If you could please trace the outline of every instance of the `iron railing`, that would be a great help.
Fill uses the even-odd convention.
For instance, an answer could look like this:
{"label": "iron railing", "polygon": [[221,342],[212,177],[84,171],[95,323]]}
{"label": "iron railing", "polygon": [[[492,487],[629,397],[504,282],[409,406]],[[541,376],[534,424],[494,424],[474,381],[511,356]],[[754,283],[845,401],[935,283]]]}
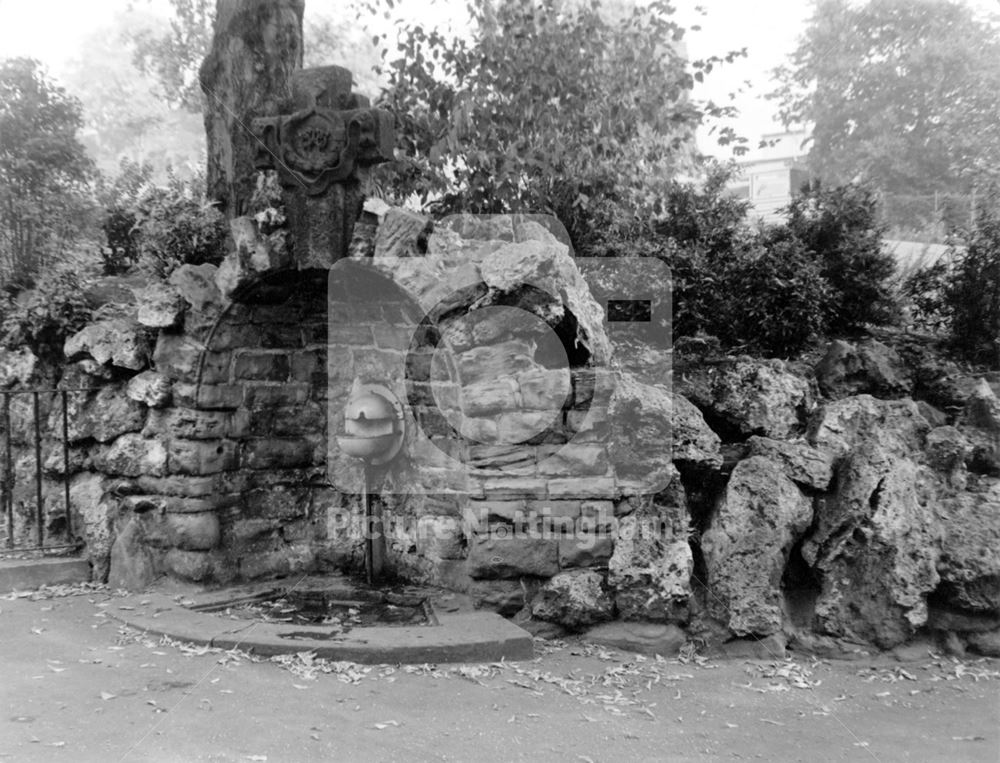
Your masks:
{"label": "iron railing", "polygon": [[[59,550],[79,548],[82,543],[74,533],[70,483],[69,398],[71,394],[95,392],[96,388],[78,388],[56,389],[30,388],[0,391],[2,399],[2,418],[0,424],[2,431],[3,454],[0,463],[0,504],[6,528],[6,542],[0,553]],[[32,409],[31,416],[32,441],[26,441],[26,432],[18,433],[24,436],[23,447],[30,454],[33,450],[34,468],[34,491],[35,505],[31,513],[34,519],[34,544],[18,542],[15,524],[15,489],[16,473],[14,461],[15,441],[11,411],[11,401],[18,396],[30,396]],[[58,440],[62,450],[62,469],[64,526],[58,539],[46,537],[46,510],[44,484],[43,439],[46,435],[50,439]],[[42,396],[57,400],[62,413],[53,433],[50,428],[43,434],[42,410]]]}

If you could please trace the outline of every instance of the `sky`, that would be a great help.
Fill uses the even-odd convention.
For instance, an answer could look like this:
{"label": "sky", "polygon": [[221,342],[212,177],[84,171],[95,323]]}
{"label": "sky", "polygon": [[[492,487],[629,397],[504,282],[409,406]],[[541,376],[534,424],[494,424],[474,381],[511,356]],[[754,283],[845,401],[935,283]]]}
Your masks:
{"label": "sky", "polygon": [[[733,104],[741,110],[741,116],[729,124],[755,144],[762,134],[782,130],[772,117],[775,106],[762,98],[771,86],[770,71],[786,60],[808,20],[812,4],[807,0],[674,0],[678,19],[683,25],[700,24],[701,30],[691,32],[686,39],[689,56],[693,59],[746,47],[747,57],[712,73],[694,94],[695,98]],[[57,78],[61,66],[79,53],[80,40],[89,32],[109,22],[127,6],[127,0],[0,0],[0,57],[28,55],[42,60]],[[464,0],[400,0],[401,14],[431,23],[443,24],[461,14],[457,9],[464,7]],[[137,6],[164,12],[167,6],[166,0],[133,0]],[[344,6],[336,0],[307,0],[307,10]],[[982,9],[1000,10],[999,0],[968,0],[969,4]],[[699,141],[704,151],[711,148],[706,134],[700,134]],[[704,16],[695,11],[696,5],[704,8]],[[752,83],[748,90],[742,85],[746,81]],[[735,100],[729,100],[730,93],[737,93]]]}

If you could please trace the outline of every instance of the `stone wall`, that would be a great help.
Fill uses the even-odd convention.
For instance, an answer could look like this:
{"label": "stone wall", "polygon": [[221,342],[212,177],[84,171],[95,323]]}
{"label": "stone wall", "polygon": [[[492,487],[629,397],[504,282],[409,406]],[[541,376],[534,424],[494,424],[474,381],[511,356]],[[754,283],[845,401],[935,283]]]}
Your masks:
{"label": "stone wall", "polygon": [[[362,568],[363,468],[337,446],[345,405],[362,383],[385,385],[404,404],[406,436],[400,457],[370,475],[385,536],[376,546],[387,573],[463,591],[484,605],[550,633],[590,628],[612,618],[645,625],[642,638],[682,632],[715,644],[761,644],[769,655],[788,642],[833,653],[861,642],[889,648],[922,633],[940,634],[951,647],[995,653],[1000,625],[1000,499],[1000,376],[970,376],[908,350],[905,359],[879,342],[835,342],[817,367],[722,355],[705,343],[687,345],[673,391],[662,354],[617,341],[605,312],[559,239],[532,220],[456,220],[431,230],[426,220],[395,209],[360,221],[350,256],[327,270],[290,271],[284,257],[232,260],[274,244],[238,219],[241,245],[221,268],[184,266],[166,282],[142,289],[66,343],[66,366],[53,377],[24,354],[0,356],[0,387],[12,389],[55,381],[70,392],[68,471],[57,438],[42,442],[47,531],[55,540],[65,535],[61,493],[68,478],[75,525],[98,580],[139,588],[162,574],[207,585],[306,571]],[[33,533],[33,447],[30,396],[11,400],[17,538]],[[41,395],[43,430],[53,434],[62,428],[57,396]]]}

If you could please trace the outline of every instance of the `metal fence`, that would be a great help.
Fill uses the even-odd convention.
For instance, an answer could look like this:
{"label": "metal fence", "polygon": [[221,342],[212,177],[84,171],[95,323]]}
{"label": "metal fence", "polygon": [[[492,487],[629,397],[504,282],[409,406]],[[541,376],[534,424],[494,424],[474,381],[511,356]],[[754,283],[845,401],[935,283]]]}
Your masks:
{"label": "metal fence", "polygon": [[[1,402],[0,422],[3,452],[0,461],[0,500],[6,539],[0,550],[0,554],[13,552],[36,551],[79,548],[83,542],[75,535],[70,489],[69,395],[94,392],[94,388],[46,389],[37,388],[0,391]],[[62,507],[64,524],[56,538],[48,537],[46,519],[51,514],[45,500],[45,472],[42,452],[44,439],[52,440],[61,450]],[[19,541],[16,533],[15,496],[17,473],[14,462],[17,436],[25,454],[33,458],[33,485],[34,506],[29,508],[25,519],[34,521],[34,532]],[[15,432],[12,414],[12,402],[21,396],[28,396],[31,404],[30,423],[26,432]],[[43,424],[43,402],[49,405],[49,414]],[[59,415],[52,416],[52,404],[58,405]]]}

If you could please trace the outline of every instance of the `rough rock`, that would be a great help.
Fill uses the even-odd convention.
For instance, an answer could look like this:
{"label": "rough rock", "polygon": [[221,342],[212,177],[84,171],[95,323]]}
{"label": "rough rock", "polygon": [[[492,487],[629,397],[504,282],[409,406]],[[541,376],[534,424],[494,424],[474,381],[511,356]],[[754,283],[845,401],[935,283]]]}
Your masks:
{"label": "rough rock", "polygon": [[1000,657],[1000,629],[988,632],[967,634],[966,638],[967,644],[970,649],[976,653],[983,656],[996,658]]}
{"label": "rough rock", "polygon": [[216,284],[217,267],[210,264],[195,265],[185,264],[173,271],[168,279],[169,283],[189,306],[191,310],[201,313],[206,313],[226,302]]}
{"label": "rough rock", "polygon": [[468,593],[477,608],[488,609],[506,617],[512,617],[524,608],[528,596],[534,587],[526,585],[524,579],[520,580],[485,580],[475,581],[468,587]]}
{"label": "rough rock", "polygon": [[107,495],[109,482],[104,475],[89,473],[75,475],[70,482],[70,503],[73,510],[75,530],[86,540],[86,554],[92,566],[92,579],[96,582],[104,582],[108,577],[111,552],[114,540],[113,525],[117,509],[116,503]]}
{"label": "rough rock", "polygon": [[167,471],[167,450],[163,443],[156,439],[147,439],[136,433],[130,433],[119,437],[107,449],[95,453],[93,460],[94,468],[108,474],[136,477],[141,476],[163,476]]}
{"label": "rough rock", "polygon": [[174,287],[165,283],[156,283],[136,291],[135,295],[138,306],[137,320],[141,325],[152,328],[169,328],[178,326],[183,316],[184,302]]}
{"label": "rough rock", "polygon": [[37,367],[38,359],[28,348],[22,348],[15,350],[0,348],[0,388],[6,389],[18,384],[27,387]]}
{"label": "rough rock", "polygon": [[287,245],[283,230],[267,235],[260,233],[257,223],[252,217],[235,217],[229,222],[235,247],[225,258],[214,275],[214,281],[220,295],[227,300],[233,298],[246,288],[255,285],[263,274],[294,268],[294,260],[291,248]]}
{"label": "rough rock", "polygon": [[971,455],[972,446],[968,439],[954,426],[941,426],[933,429],[927,434],[925,452],[928,465],[946,475],[950,475],[959,470],[963,469],[967,458]]}
{"label": "rough rock", "polygon": [[558,573],[544,584],[532,602],[531,609],[533,617],[562,625],[567,628],[575,630],[613,618],[614,602],[605,589],[603,575],[592,570],[576,570]]}
{"label": "rough rock", "polygon": [[[129,398],[123,384],[100,387],[96,392],[72,392],[67,395],[68,437],[70,444],[90,439],[105,443],[123,434],[142,430],[147,412],[145,406]],[[50,414],[48,424],[51,431],[61,432],[62,415],[60,406],[54,406]]]}
{"label": "rough rock", "polygon": [[674,459],[681,469],[693,468],[699,470],[716,471],[722,466],[723,458],[720,449],[721,441],[718,435],[709,428],[700,410],[683,396],[675,393],[672,398],[672,428],[671,439]]}
{"label": "rough rock", "polygon": [[739,357],[700,366],[674,380],[676,390],[688,398],[705,413],[706,419],[717,431],[728,430],[731,437],[738,438],[756,434],[780,439],[792,436],[802,429],[813,404],[808,381],[790,372],[780,360],[759,360],[746,357]]}
{"label": "rough rock", "polygon": [[672,440],[673,432],[673,406],[666,388],[640,383],[628,374],[621,374],[617,380],[611,398],[608,414],[608,419],[611,427],[607,451],[619,479],[636,481],[645,486],[644,493],[655,493],[669,484],[674,473]]}
{"label": "rough rock", "polygon": [[895,398],[909,395],[914,385],[908,371],[896,351],[875,339],[867,339],[856,345],[842,340],[835,340],[828,345],[827,352],[815,369],[816,378],[821,391],[828,397],[836,399],[861,394],[870,394],[882,398]]}
{"label": "rough rock", "polygon": [[820,575],[823,586],[816,605],[816,623],[823,632],[855,641],[874,643],[881,648],[891,648],[905,641],[928,620],[927,597],[937,586],[940,579],[936,569],[942,529],[933,509],[939,485],[932,471],[877,443],[867,442],[851,453],[839,470],[835,495],[817,503],[815,531],[802,546],[802,556]]}
{"label": "rough rock", "polygon": [[981,614],[1000,613],[1000,480],[989,479],[975,491],[966,491],[941,499],[938,510],[939,520],[943,527],[943,538],[938,566],[941,582],[934,598],[948,602],[948,607]]}
{"label": "rough rock", "polygon": [[172,385],[170,379],[164,375],[154,371],[145,371],[130,379],[126,387],[126,395],[132,400],[143,404],[150,408],[162,408],[170,404],[172,397]]}
{"label": "rough rock", "polygon": [[648,503],[622,519],[618,522],[618,536],[609,565],[608,583],[614,594],[616,606],[621,617],[627,620],[645,620],[659,622],[682,621],[687,618],[693,567],[693,556],[688,540],[687,514],[684,506],[662,507]]}
{"label": "rough rock", "polygon": [[110,363],[116,367],[133,370],[142,370],[148,363],[150,351],[144,328],[134,321],[122,318],[99,321],[88,325],[66,340],[64,347],[64,354],[68,360],[74,360],[87,354],[101,365]]}
{"label": "rough rock", "polygon": [[[375,270],[394,280],[428,314],[440,314],[452,308],[457,295],[480,284],[485,286],[487,294],[500,299],[528,285],[547,295],[559,295],[559,299],[528,307],[550,325],[556,325],[568,311],[575,317],[577,325],[576,339],[578,346],[586,348],[596,366],[605,367],[609,361],[611,349],[604,327],[604,311],[594,298],[587,283],[565,245],[551,236],[548,241],[530,240],[519,242],[485,241],[464,238],[453,230],[442,226],[428,238],[427,251],[423,256],[402,258],[376,256],[370,261]],[[450,278],[441,278],[446,271]]]}
{"label": "rough rock", "polygon": [[813,515],[812,503],[785,474],[782,466],[762,456],[753,456],[737,464],[728,483],[723,501],[709,528],[702,536],[701,543],[708,572],[708,584],[712,593],[710,608],[737,636],[764,635],[779,632],[783,626],[781,580],[792,547],[810,525]]}
{"label": "rough rock", "polygon": [[994,433],[1000,433],[1000,401],[988,383],[984,380],[980,380],[975,387],[966,402],[961,421],[966,425]]}
{"label": "rough rock", "polygon": [[674,624],[617,621],[597,625],[588,630],[582,637],[584,641],[628,652],[669,657],[676,655],[686,643],[686,634],[681,628]]}
{"label": "rough rock", "polygon": [[780,465],[786,476],[801,486],[823,491],[828,488],[833,478],[833,457],[829,452],[816,449],[803,441],[783,441],[755,436],[749,439],[749,456],[763,456],[775,463]]}
{"label": "rough rock", "polygon": [[827,403],[822,406],[811,419],[807,439],[813,446],[838,458],[842,457],[862,443],[877,443],[886,451],[900,455],[908,455],[923,449],[930,425],[920,414],[917,405],[909,399],[887,401],[877,399],[869,395],[861,395]]}
{"label": "rough rock", "polygon": [[142,591],[157,577],[157,573],[152,553],[144,544],[141,527],[135,518],[129,520],[118,533],[111,550],[108,584],[111,589],[124,589],[130,591]]}
{"label": "rough rock", "polygon": [[381,218],[376,232],[374,257],[406,257],[419,256],[426,250],[427,238],[433,229],[433,223],[427,218],[404,209],[392,207],[387,209]]}

